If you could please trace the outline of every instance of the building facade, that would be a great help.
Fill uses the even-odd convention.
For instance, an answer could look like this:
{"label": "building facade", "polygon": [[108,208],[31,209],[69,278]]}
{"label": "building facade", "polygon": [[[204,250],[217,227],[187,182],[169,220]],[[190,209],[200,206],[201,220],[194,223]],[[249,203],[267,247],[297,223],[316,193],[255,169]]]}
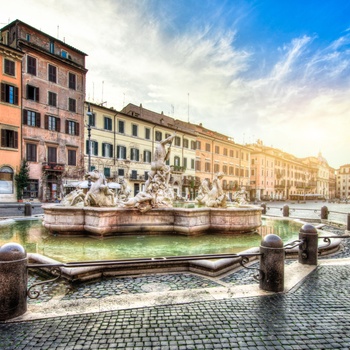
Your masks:
{"label": "building facade", "polygon": [[12,202],[17,200],[15,183],[14,178],[15,174],[19,171],[21,163],[21,152],[22,154],[21,141],[22,136],[21,127],[21,100],[22,90],[21,69],[23,54],[21,51],[7,46],[0,43],[0,131],[1,135],[0,144],[0,202]]}
{"label": "building facade", "polygon": [[196,176],[200,182],[206,180],[210,185],[218,172],[224,173],[221,182],[223,190],[226,192],[228,197],[232,199],[236,191],[243,188],[249,193],[250,191],[250,149],[244,146],[237,144],[227,136],[204,128],[201,124],[196,126],[197,135],[196,164]]}
{"label": "building facade", "polygon": [[342,165],[337,172],[336,179],[336,197],[341,200],[345,201],[349,201],[350,199],[350,164],[345,164],[347,165]]}
{"label": "building facade", "polygon": [[84,171],[83,145],[84,139],[84,111],[86,70],[85,65],[85,54],[71,46],[20,21],[16,20],[1,29],[1,38],[3,44],[21,51],[24,55],[22,61],[22,122],[22,157],[28,161],[30,170],[30,184],[23,196],[44,201],[54,201],[61,198],[64,180],[81,178]]}

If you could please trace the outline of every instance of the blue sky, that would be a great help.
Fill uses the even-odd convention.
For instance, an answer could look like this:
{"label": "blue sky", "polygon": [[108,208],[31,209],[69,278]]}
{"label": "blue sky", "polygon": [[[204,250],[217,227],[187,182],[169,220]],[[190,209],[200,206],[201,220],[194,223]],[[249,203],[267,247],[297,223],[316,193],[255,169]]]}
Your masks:
{"label": "blue sky", "polygon": [[252,1],[238,0],[217,1],[203,0],[60,0],[15,0],[11,3],[0,0],[0,23],[5,24],[17,18],[87,53],[86,65],[89,70],[87,77],[86,98],[97,103],[106,102],[106,106],[120,109],[128,103],[141,104],[146,108],[207,127],[230,136],[238,143],[250,143],[260,139],[267,145],[275,147],[300,157],[317,156],[320,151],[334,169],[350,162],[349,142],[350,126],[350,2],[337,0]]}

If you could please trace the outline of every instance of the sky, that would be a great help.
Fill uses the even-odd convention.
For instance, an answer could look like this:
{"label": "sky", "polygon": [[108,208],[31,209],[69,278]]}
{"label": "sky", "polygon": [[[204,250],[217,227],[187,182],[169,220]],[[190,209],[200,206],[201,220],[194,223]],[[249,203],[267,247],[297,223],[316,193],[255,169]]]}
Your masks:
{"label": "sky", "polygon": [[330,166],[336,169],[345,164],[350,164],[350,0],[295,0],[291,1],[271,0],[58,0],[0,0],[0,27],[18,19],[59,39],[87,54],[86,63],[87,72],[86,100],[120,110],[130,102],[156,112],[206,127],[233,138],[236,143],[247,144],[262,140],[265,145],[274,147],[299,157],[318,156],[320,151]]}

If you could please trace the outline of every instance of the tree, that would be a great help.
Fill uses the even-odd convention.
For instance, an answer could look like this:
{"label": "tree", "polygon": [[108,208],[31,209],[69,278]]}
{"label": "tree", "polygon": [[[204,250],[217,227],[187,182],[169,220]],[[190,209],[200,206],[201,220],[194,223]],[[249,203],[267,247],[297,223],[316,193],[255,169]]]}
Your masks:
{"label": "tree", "polygon": [[26,160],[24,158],[23,160],[19,171],[15,176],[15,178],[17,190],[17,200],[19,200],[23,198],[23,191],[29,184],[29,166]]}

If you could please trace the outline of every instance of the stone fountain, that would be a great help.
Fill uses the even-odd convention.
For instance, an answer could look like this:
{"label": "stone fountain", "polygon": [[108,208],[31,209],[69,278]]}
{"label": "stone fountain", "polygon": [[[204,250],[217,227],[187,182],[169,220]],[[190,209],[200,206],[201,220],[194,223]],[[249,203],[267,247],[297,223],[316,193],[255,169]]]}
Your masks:
{"label": "stone fountain", "polygon": [[238,192],[233,204],[228,205],[227,196],[220,183],[224,173],[216,173],[211,189],[206,181],[202,182],[196,202],[200,206],[196,208],[173,208],[174,193],[169,182],[171,174],[171,168],[166,163],[170,155],[172,141],[176,135],[174,134],[158,143],[144,189],[133,197],[130,196],[131,191],[125,178],[117,186],[113,186],[107,182],[104,175],[95,170],[87,174],[88,179],[91,186],[86,189],[79,185],[76,190],[65,196],[60,204],[43,205],[44,215],[44,225],[51,233],[58,234],[108,236],[121,234],[146,233],[154,234],[165,233],[175,233],[187,235],[193,235],[211,232],[232,233],[252,232],[261,226],[261,219],[262,207],[248,205],[245,199],[245,189]]}

